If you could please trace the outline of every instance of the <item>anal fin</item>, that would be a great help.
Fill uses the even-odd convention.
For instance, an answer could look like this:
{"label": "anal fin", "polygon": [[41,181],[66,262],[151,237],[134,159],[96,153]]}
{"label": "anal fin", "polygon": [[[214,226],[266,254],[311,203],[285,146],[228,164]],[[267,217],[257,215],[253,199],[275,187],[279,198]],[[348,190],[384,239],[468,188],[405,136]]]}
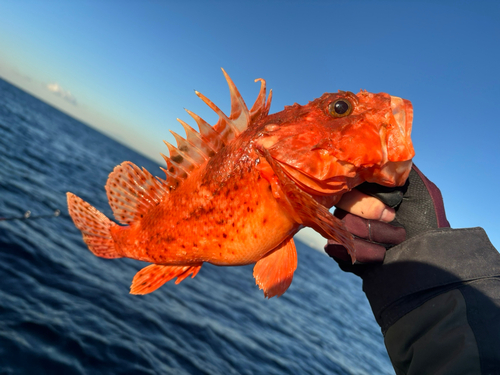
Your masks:
{"label": "anal fin", "polygon": [[152,264],[139,271],[134,277],[131,287],[130,294],[147,294],[153,292],[167,282],[177,277],[176,284],[177,284],[192,274],[191,278],[194,278],[201,268],[202,264],[195,265],[175,266]]}
{"label": "anal fin", "polygon": [[297,267],[297,255],[295,245],[293,239],[289,238],[283,242],[271,253],[260,259],[256,264],[254,268],[253,274],[257,284],[264,292],[265,297],[270,298],[276,296],[281,296],[289,287],[292,281],[294,272]]}

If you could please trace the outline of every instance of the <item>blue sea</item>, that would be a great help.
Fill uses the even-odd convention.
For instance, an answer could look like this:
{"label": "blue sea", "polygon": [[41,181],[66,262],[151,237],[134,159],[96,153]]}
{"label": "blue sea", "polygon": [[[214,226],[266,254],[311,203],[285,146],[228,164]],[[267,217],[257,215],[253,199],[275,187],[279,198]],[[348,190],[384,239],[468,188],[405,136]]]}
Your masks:
{"label": "blue sea", "polygon": [[[67,213],[65,192],[70,191],[90,202],[108,216],[112,217],[104,189],[107,176],[114,166],[125,160],[129,160],[161,176],[156,163],[0,79],[0,218],[22,217],[26,210],[31,210],[32,219],[0,221],[0,374],[320,374],[394,374],[383,344],[383,339],[356,277],[342,272],[334,262],[324,254],[297,241],[298,266],[292,285],[282,297],[268,300],[254,283],[251,267],[216,267],[206,263],[194,280],[189,278],[178,285],[169,282],[152,294],[141,296],[129,295],[129,288],[133,275],[147,264],[129,259],[106,260],[96,257],[87,249]],[[41,215],[52,215],[56,209],[61,209],[61,216],[36,218]]]}

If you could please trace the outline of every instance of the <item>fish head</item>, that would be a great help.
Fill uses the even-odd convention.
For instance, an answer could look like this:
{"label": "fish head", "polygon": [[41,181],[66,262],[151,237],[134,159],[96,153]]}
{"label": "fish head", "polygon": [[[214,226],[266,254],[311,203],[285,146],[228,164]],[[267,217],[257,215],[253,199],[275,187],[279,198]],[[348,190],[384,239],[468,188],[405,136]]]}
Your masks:
{"label": "fish head", "polygon": [[412,126],[413,110],[410,101],[384,93],[373,94],[362,90],[357,95],[351,92],[327,93],[303,106],[296,104],[287,107],[281,112],[269,116],[259,125],[260,131],[256,147],[264,148],[298,186],[328,206],[335,204],[343,193],[366,181],[390,187],[404,185],[411,168],[414,151],[410,135]]}

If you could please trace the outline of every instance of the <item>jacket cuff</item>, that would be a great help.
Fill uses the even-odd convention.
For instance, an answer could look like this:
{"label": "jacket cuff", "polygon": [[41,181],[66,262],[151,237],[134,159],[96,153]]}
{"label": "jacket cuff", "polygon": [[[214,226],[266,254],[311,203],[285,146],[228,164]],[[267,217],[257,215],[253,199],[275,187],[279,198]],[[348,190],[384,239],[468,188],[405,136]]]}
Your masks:
{"label": "jacket cuff", "polygon": [[369,271],[363,275],[363,289],[369,301],[375,317],[384,332],[395,322],[409,312],[430,299],[442,293],[455,288],[465,282],[491,277],[500,276],[500,254],[492,245],[483,229],[479,228],[455,229],[443,228],[420,234],[388,250],[383,263],[379,265],[370,267]]}

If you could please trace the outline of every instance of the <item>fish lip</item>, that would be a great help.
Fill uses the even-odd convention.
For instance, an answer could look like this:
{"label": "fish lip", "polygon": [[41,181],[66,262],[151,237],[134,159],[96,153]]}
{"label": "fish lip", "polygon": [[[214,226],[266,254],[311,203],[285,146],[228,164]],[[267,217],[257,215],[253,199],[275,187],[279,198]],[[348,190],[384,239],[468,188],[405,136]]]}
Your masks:
{"label": "fish lip", "polygon": [[[268,149],[259,145],[256,149],[257,153],[265,159],[270,158],[280,169],[287,182],[294,185],[303,192],[309,195],[319,204],[329,209],[340,200],[339,190],[335,195],[330,192],[323,192],[305,184],[295,176],[291,174],[289,169],[292,169],[298,172],[302,175],[311,180],[317,180],[310,176],[304,173],[299,169],[288,165],[282,162],[271,155]],[[285,181],[281,181],[281,183],[285,183]]]}
{"label": "fish lip", "polygon": [[[391,104],[390,104],[395,126],[390,131],[392,136],[387,138],[386,143],[388,160],[392,162],[399,162],[412,159],[415,154],[411,138],[412,125],[413,119],[413,107],[410,101],[394,96],[390,96]],[[392,138],[392,142],[388,140]]]}
{"label": "fish lip", "polygon": [[406,105],[405,100],[399,97],[394,96],[390,96],[391,100],[391,107],[392,113],[401,133],[404,134],[407,132],[407,116]]}
{"label": "fish lip", "polygon": [[[300,168],[296,168],[280,161],[273,157],[273,159],[282,169],[287,178],[297,186],[301,190],[311,196],[320,203],[327,207],[331,207],[336,196],[349,190],[346,176],[338,176],[335,178],[327,180],[320,180],[304,172]],[[326,204],[324,200],[329,197],[328,201],[333,201]]]}

